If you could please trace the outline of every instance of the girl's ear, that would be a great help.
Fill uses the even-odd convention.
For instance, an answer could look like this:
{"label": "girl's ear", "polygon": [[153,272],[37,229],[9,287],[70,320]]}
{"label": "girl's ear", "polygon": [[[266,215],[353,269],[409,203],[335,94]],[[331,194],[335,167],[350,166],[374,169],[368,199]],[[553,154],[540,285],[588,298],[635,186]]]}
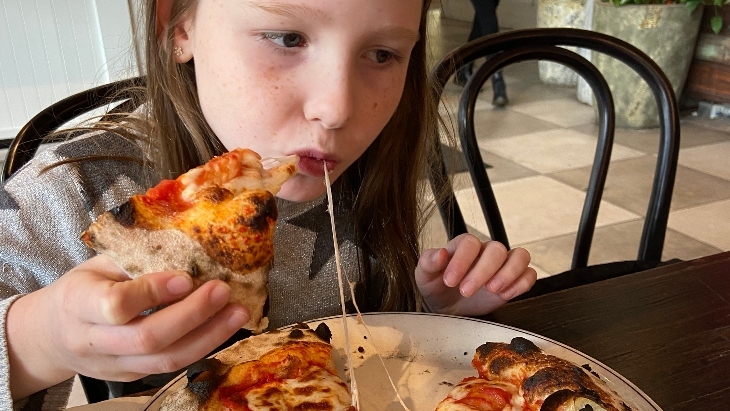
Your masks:
{"label": "girl's ear", "polygon": [[[174,32],[173,48],[172,52],[174,58],[177,63],[186,63],[193,57],[192,42],[189,33],[189,29],[192,28],[192,19],[187,17],[173,28]],[[156,0],[156,34],[158,39],[163,45],[166,43],[165,34],[169,24],[171,11],[174,0]]]}
{"label": "girl's ear", "polygon": [[194,50],[193,41],[193,30],[192,32],[193,25],[192,18],[187,17],[174,27],[173,54],[174,58],[177,63],[186,63],[192,59]]}

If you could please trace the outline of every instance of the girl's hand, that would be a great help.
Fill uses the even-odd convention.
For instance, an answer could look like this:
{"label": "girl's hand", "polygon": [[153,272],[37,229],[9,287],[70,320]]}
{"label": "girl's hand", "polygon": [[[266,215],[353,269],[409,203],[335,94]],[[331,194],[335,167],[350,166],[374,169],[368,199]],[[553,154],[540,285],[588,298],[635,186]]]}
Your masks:
{"label": "girl's hand", "polygon": [[536,271],[529,267],[530,255],[524,248],[516,248],[508,251],[501,243],[494,241],[482,242],[471,234],[462,234],[449,242],[445,248],[427,250],[421,256],[415,272],[417,284],[429,309],[437,313],[474,316],[487,314],[511,299],[530,289],[536,280]]}
{"label": "girl's hand", "polygon": [[[228,303],[230,288],[222,281],[209,281],[191,293],[192,281],[187,273],[176,271],[153,273],[132,280],[107,257],[97,256],[77,266],[51,285],[14,301],[8,315],[8,336],[10,352],[11,391],[14,399],[21,398],[70,378],[77,373],[105,380],[130,381],[151,374],[176,371],[207,355],[225,341],[247,321],[248,313],[243,307]],[[167,304],[167,306],[149,315],[139,315],[144,311]]]}

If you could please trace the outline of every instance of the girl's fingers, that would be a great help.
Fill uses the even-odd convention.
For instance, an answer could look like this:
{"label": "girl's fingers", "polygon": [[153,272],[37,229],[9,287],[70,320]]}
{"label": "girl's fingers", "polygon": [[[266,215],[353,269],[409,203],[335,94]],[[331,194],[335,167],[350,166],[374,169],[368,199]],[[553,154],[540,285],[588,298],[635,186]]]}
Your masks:
{"label": "girl's fingers", "polygon": [[[86,294],[77,294],[81,301],[69,306],[77,309],[76,315],[87,322],[95,324],[122,325],[130,321],[146,310],[175,301],[183,297],[193,289],[193,282],[189,275],[181,271],[167,271],[144,275],[133,280],[115,281],[98,277],[90,281],[92,286]],[[88,277],[82,279],[88,281]]]}
{"label": "girl's fingers", "polygon": [[[99,352],[112,355],[128,355],[151,354],[161,351],[192,331],[203,325],[227,304],[230,297],[230,287],[224,283],[216,280],[207,282],[194,292],[184,299],[147,316],[138,316],[134,319],[122,325],[98,325],[90,328],[88,338]],[[243,307],[236,306],[236,316],[248,318],[248,314]]]}
{"label": "girl's fingers", "polygon": [[464,297],[469,297],[473,294],[488,281],[495,281],[494,275],[500,268],[507,257],[508,253],[504,245],[495,241],[489,241],[483,245],[483,248],[479,257],[459,285],[460,292]]}
{"label": "girl's fingers", "polygon": [[523,248],[515,248],[506,253],[506,258],[501,267],[487,284],[487,289],[493,293],[500,293],[518,279],[524,272],[530,261],[530,254]]}
{"label": "girl's fingers", "polygon": [[200,326],[164,349],[159,352],[150,354],[119,357],[116,362],[123,369],[127,369],[147,374],[156,374],[176,371],[202,358],[210,353],[223,343],[247,321],[248,316],[240,306],[229,304]]}
{"label": "girl's fingers", "polygon": [[529,266],[512,284],[508,286],[498,295],[506,301],[518,296],[531,288],[535,284],[537,277],[536,271]]}
{"label": "girl's fingers", "polygon": [[430,249],[423,252],[416,268],[416,277],[423,279],[423,283],[427,282],[436,277],[440,276],[449,261],[449,253],[444,247],[439,249]]}
{"label": "girl's fingers", "polygon": [[452,257],[444,271],[443,278],[444,284],[450,287],[455,287],[461,282],[465,275],[470,269],[482,251],[484,246],[478,238],[468,234],[459,236],[447,244],[447,249]]}

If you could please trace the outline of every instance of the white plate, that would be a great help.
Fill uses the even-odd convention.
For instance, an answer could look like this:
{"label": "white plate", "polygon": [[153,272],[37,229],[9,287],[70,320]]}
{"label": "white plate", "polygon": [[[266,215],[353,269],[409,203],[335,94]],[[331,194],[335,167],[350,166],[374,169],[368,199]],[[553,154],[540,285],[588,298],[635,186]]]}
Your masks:
{"label": "white plate", "polygon": [[[495,323],[461,317],[416,313],[373,313],[362,315],[373,337],[352,317],[348,317],[348,327],[355,371],[359,388],[362,411],[390,411],[403,410],[395,395],[380,361],[375,353],[376,346],[406,405],[413,411],[432,411],[441,400],[445,398],[451,388],[465,377],[477,375],[470,363],[477,347],[486,342],[509,342],[512,338],[520,336],[532,341],[545,352],[582,365],[587,364],[636,411],[661,411],[660,407],[629,381],[613,370],[580,352],[560,343],[529,332]],[[346,364],[344,332],[341,316],[309,321],[313,328],[321,322],[326,322],[332,332],[333,357],[341,376],[346,377]],[[159,391],[144,407],[143,411],[157,411],[165,396],[185,383],[185,378],[182,374]]]}

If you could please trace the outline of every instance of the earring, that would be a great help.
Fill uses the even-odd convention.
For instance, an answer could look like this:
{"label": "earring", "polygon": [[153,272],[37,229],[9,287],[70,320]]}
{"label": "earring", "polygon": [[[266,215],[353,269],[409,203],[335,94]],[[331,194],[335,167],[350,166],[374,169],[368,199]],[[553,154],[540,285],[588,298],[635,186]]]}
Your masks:
{"label": "earring", "polygon": [[184,53],[183,52],[182,48],[178,46],[174,46],[172,50],[174,55],[179,57],[180,56]]}

